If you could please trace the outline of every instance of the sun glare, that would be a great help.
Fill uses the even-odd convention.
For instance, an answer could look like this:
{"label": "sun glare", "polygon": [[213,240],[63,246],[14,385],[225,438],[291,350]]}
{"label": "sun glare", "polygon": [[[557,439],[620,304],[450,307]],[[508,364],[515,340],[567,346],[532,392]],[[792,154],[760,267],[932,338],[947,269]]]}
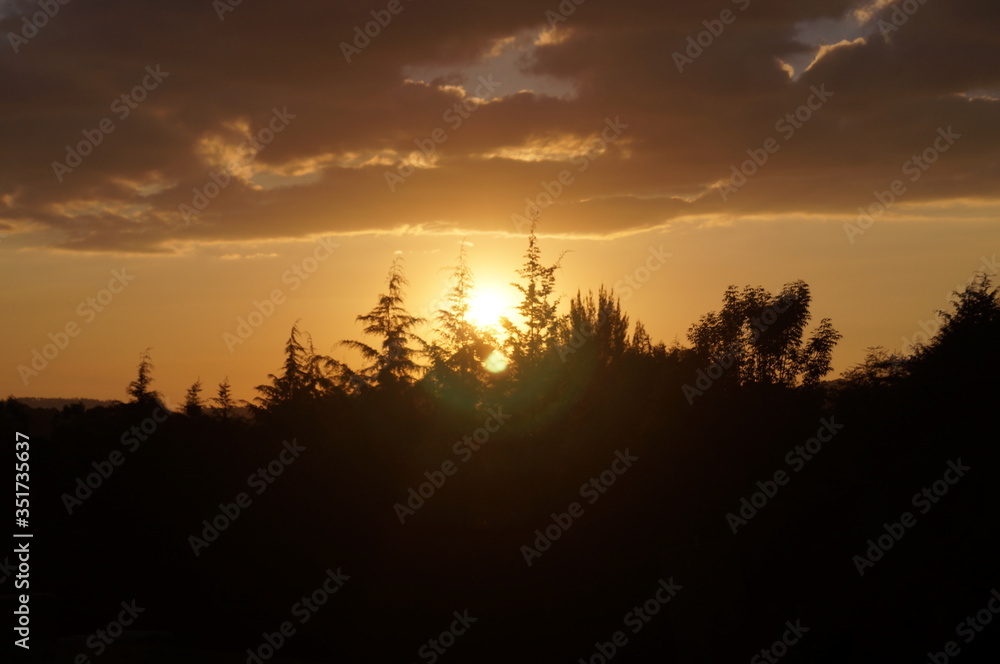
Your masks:
{"label": "sun glare", "polygon": [[479,328],[499,328],[500,318],[505,317],[512,317],[514,310],[511,299],[497,289],[477,287],[470,301],[468,316],[470,321]]}
{"label": "sun glare", "polygon": [[485,368],[492,373],[500,373],[506,370],[509,363],[509,359],[500,352],[501,351],[494,350],[487,358],[484,363]]}

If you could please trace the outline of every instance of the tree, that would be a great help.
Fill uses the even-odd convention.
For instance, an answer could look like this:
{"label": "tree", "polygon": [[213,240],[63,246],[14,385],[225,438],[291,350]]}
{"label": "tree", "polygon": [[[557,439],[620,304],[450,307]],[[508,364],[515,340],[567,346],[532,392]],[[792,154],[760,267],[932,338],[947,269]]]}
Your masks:
{"label": "tree", "polygon": [[497,344],[489,332],[478,328],[468,319],[470,295],[475,286],[474,276],[469,266],[463,241],[456,264],[453,269],[451,286],[445,295],[445,306],[435,312],[437,338],[425,351],[430,360],[428,378],[438,390],[462,390],[474,396],[486,378],[486,370],[483,363]]}
{"label": "tree", "polygon": [[563,253],[553,265],[547,266],[543,265],[535,231],[537,219],[533,219],[524,264],[516,273],[523,279],[523,283],[511,283],[522,294],[522,300],[517,309],[523,320],[523,329],[504,317],[501,322],[507,336],[508,355],[518,370],[532,369],[538,366],[546,354],[558,345],[562,321],[556,312],[560,299],[553,297],[556,283],[556,272],[559,268]]}
{"label": "tree", "polygon": [[563,331],[563,342],[559,349],[560,358],[564,360],[577,351],[594,358],[599,367],[607,367],[623,356],[629,344],[628,340],[629,318],[621,309],[620,301],[601,284],[595,301],[593,292],[588,293],[587,298],[583,298],[580,292],[570,302],[570,309],[566,327]]}
{"label": "tree", "polygon": [[651,338],[642,322],[637,320],[634,329],[633,335],[629,345],[629,350],[639,355],[648,356],[653,355],[653,344]]}
{"label": "tree", "polygon": [[357,316],[356,320],[364,324],[363,332],[381,338],[380,347],[376,348],[357,340],[343,340],[341,344],[359,351],[367,364],[362,371],[354,375],[362,378],[365,384],[386,388],[396,388],[411,385],[422,368],[415,361],[418,350],[426,345],[413,331],[424,319],[410,315],[404,305],[403,287],[409,285],[403,273],[402,259],[397,257],[393,262],[388,275],[387,292],[379,295],[377,304],[369,313]]}
{"label": "tree", "polygon": [[1000,336],[1000,290],[992,286],[990,275],[983,273],[973,280],[961,291],[953,291],[951,303],[954,311],[937,311],[942,323],[929,343],[917,345],[913,356],[914,366],[923,372],[940,373],[955,373],[968,372],[975,375],[989,375],[997,370],[1000,363],[1000,347],[996,344]]}
{"label": "tree", "polygon": [[187,391],[183,407],[186,414],[191,417],[200,417],[203,413],[203,403],[201,398],[202,386],[200,377]]}
{"label": "tree", "polygon": [[150,387],[153,381],[152,374],[154,368],[150,354],[151,348],[146,348],[140,355],[140,362],[138,366],[138,373],[137,378],[128,385],[127,394],[132,397],[133,403],[140,404],[158,403],[161,397],[159,393],[150,389]]}
{"label": "tree", "polygon": [[227,376],[218,386],[217,396],[212,399],[215,405],[214,411],[221,419],[226,420],[230,418],[235,407],[235,402],[232,397],[231,392],[231,387]]}
{"label": "tree", "polygon": [[831,370],[830,363],[833,348],[842,335],[834,329],[829,319],[823,319],[804,346],[804,334],[811,316],[809,309],[811,296],[808,285],[801,281],[785,284],[780,294],[774,296],[762,287],[746,286],[741,293],[735,286],[729,286],[724,295],[722,310],[704,315],[689,331],[688,337],[702,361],[716,363],[725,369],[719,379],[734,384],[775,384],[794,386],[800,379],[803,384],[815,384]]}
{"label": "tree", "polygon": [[843,373],[842,378],[858,385],[873,387],[890,385],[907,374],[909,359],[903,355],[895,352],[889,354],[883,346],[876,346],[866,348],[866,356],[864,360]]}
{"label": "tree", "polygon": [[306,344],[300,340],[301,334],[296,321],[292,328],[284,349],[285,359],[281,375],[267,374],[271,383],[255,386],[260,396],[255,398],[256,404],[251,404],[250,408],[256,415],[266,411],[275,411],[283,408],[308,405],[317,401],[328,391],[333,388],[333,379],[325,373],[324,369],[332,361],[316,354],[311,338],[306,334]]}

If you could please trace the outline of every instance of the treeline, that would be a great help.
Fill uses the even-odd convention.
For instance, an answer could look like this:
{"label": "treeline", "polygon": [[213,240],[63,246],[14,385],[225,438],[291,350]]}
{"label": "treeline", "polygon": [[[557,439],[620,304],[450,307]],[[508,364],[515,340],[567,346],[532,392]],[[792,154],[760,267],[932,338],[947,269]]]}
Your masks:
{"label": "treeline", "polygon": [[[561,304],[555,294],[559,262],[545,263],[533,233],[518,278],[521,320],[495,333],[472,325],[468,313],[475,281],[463,249],[431,340],[417,338],[419,319],[407,311],[402,263],[393,263],[385,291],[359,320],[365,338],[346,342],[364,361],[353,368],[316,351],[308,335],[294,326],[284,348],[284,361],[246,406],[234,400],[227,380],[210,400],[195,382],[181,412],[168,412],[154,388],[152,358],[143,353],[127,402],[113,407],[30,409],[11,399],[0,402],[0,424],[31,436],[33,561],[37,566],[39,656],[67,661],[88,650],[83,636],[104,628],[127,599],[147,608],[134,632],[110,646],[100,661],[251,661],[247,653],[292,616],[290,608],[338,568],[351,578],[268,661],[430,661],[417,652],[464,611],[477,620],[441,657],[456,661],[587,661],[620,629],[629,634],[613,661],[744,662],[780,636],[785,621],[800,619],[810,630],[782,662],[917,661],[942,649],[963,616],[980,610],[998,583],[1000,450],[995,441],[1000,353],[1000,295],[984,274],[957,294],[932,339],[906,352],[875,348],[838,380],[829,380],[831,352],[840,336],[827,318],[813,324],[809,287],[793,281],[776,293],[753,287],[727,289],[720,308],[693,322],[686,346],[655,344],[606,288]],[[657,588],[682,587],[635,635],[621,620]],[[869,566],[856,564],[908,509],[918,522]],[[951,463],[971,469],[922,513],[910,498],[935,485]],[[989,642],[985,631],[962,655],[980,662]],[[527,564],[523,546],[541,554]]]}
{"label": "treeline", "polygon": [[[605,288],[570,298],[566,312],[555,287],[562,257],[551,265],[544,262],[533,226],[523,264],[513,285],[522,297],[516,308],[520,321],[501,319],[500,329],[474,325],[469,314],[476,283],[463,243],[443,303],[430,322],[413,315],[406,306],[404,264],[397,257],[389,270],[386,292],[379,294],[372,310],[356,317],[367,338],[340,342],[360,355],[364,365],[357,369],[316,351],[309,334],[293,326],[285,346],[282,369],[256,388],[257,398],[241,404],[258,421],[324,411],[353,399],[408,400],[470,408],[485,402],[509,401],[557,398],[567,387],[585,381],[598,383],[614,375],[636,388],[646,374],[678,385],[678,394],[690,404],[712,387],[721,392],[740,387],[759,386],[815,388],[830,371],[831,353],[841,336],[826,317],[809,333],[812,297],[806,282],[791,282],[775,295],[761,287],[729,288],[724,294],[721,310],[704,315],[688,332],[689,346],[654,344],[641,321],[632,322],[614,293]],[[231,418],[238,407],[227,378],[212,399],[203,399],[200,379],[188,390],[182,411],[193,418],[208,414],[224,419]],[[147,351],[141,358],[138,378],[127,390],[133,401],[150,401],[159,396],[149,389],[152,365]],[[415,332],[422,323],[431,323],[433,338],[424,340]]]}

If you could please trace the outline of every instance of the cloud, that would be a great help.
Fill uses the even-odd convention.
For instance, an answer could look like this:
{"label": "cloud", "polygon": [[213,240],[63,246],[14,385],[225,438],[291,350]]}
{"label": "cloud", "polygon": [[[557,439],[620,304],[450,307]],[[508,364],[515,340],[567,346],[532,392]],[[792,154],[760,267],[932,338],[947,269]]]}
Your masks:
{"label": "cloud", "polygon": [[[405,232],[515,232],[512,219],[566,170],[573,178],[541,213],[546,233],[614,236],[707,216],[727,219],[798,213],[848,215],[897,176],[903,163],[925,148],[939,127],[952,126],[963,138],[911,188],[908,204],[974,200],[991,207],[997,201],[1000,68],[1000,9],[992,1],[926,2],[896,27],[902,2],[753,0],[711,43],[681,74],[672,60],[721,10],[641,0],[619,4],[584,2],[556,23],[536,1],[406,3],[347,63],[340,42],[351,43],[384,5],[311,1],[286,6],[242,2],[220,20],[211,2],[188,0],[164,3],[111,1],[67,4],[15,52],[8,43],[0,59],[5,92],[0,126],[8,139],[0,159],[0,230],[18,233],[19,246],[71,251],[169,253],[192,243],[286,239],[322,233]],[[806,102],[814,85],[835,93],[736,194],[723,201],[717,184],[776,132],[776,123]],[[502,85],[475,110],[456,108],[487,73]],[[610,117],[628,124],[621,138],[582,158]],[[22,34],[24,13],[35,5],[5,4],[0,34]],[[146,79],[149,66],[169,74],[132,107],[120,101]],[[391,191],[385,177],[409,159],[417,168]],[[70,163],[67,150],[88,153],[62,175],[52,162]],[[186,219],[180,206],[191,206],[199,191],[208,203]],[[294,115],[280,131],[274,128],[275,109]],[[835,26],[849,22],[864,34],[848,38]],[[812,62],[793,78],[785,62]]]}

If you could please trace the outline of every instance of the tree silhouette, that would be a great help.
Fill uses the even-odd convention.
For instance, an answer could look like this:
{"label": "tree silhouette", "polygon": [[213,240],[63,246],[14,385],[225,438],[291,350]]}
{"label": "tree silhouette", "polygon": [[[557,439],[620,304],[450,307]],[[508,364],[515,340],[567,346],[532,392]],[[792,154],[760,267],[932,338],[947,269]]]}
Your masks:
{"label": "tree silhouette", "polygon": [[203,404],[201,396],[202,389],[202,384],[200,378],[186,391],[185,401],[183,407],[185,414],[191,417],[200,417],[203,413]]}
{"label": "tree silhouette", "polygon": [[794,386],[800,379],[803,384],[815,384],[830,371],[832,350],[841,336],[833,327],[830,319],[823,319],[807,342],[803,345],[804,334],[811,316],[809,309],[811,296],[808,285],[801,280],[786,284],[776,297],[761,287],[746,286],[742,292],[732,285],[724,293],[722,310],[704,315],[689,331],[688,337],[698,355],[706,362],[716,362],[728,368],[721,380],[733,384],[775,384]]}
{"label": "tree silhouette", "polygon": [[983,375],[996,370],[999,363],[997,341],[1000,337],[1000,289],[992,287],[990,276],[984,273],[972,281],[961,291],[953,291],[951,303],[954,311],[937,311],[943,323],[928,343],[917,345],[913,354],[914,364],[924,372],[969,371]]}
{"label": "tree silhouette", "polygon": [[267,374],[271,383],[256,386],[259,395],[249,407],[255,415],[291,408],[303,407],[314,403],[334,388],[334,380],[324,371],[332,361],[316,354],[311,338],[306,334],[306,344],[300,340],[301,333],[296,322],[292,327],[284,349],[285,359],[281,375]]}
{"label": "tree silhouette", "polygon": [[358,340],[345,340],[340,343],[360,352],[367,365],[357,374],[348,374],[348,378],[355,376],[363,380],[364,384],[384,388],[397,388],[411,385],[422,368],[415,361],[419,349],[427,345],[413,331],[424,319],[410,315],[404,305],[403,287],[408,284],[403,272],[402,259],[397,257],[393,262],[389,272],[387,292],[379,295],[377,304],[369,313],[357,316],[356,320],[364,324],[363,332],[382,339],[378,349]]}
{"label": "tree silhouette", "polygon": [[212,399],[215,406],[213,410],[217,416],[224,420],[229,420],[235,408],[235,402],[232,397],[230,384],[228,376],[218,385],[217,396]]}
{"label": "tree silhouette", "polygon": [[132,403],[139,404],[144,404],[159,403],[161,396],[158,392],[151,390],[150,387],[153,382],[152,372],[154,368],[150,354],[151,348],[146,348],[140,355],[140,359],[137,378],[130,383],[127,388],[127,393],[132,399]]}
{"label": "tree silhouette", "polygon": [[629,350],[634,353],[639,355],[648,356],[654,354],[654,346],[651,338],[642,322],[637,320],[635,324],[633,334],[629,344]]}
{"label": "tree silhouette", "polygon": [[566,359],[570,354],[581,353],[581,355],[593,358],[597,365],[606,368],[623,357],[629,345],[628,337],[629,319],[621,308],[620,301],[601,284],[595,301],[593,291],[584,299],[578,290],[576,297],[570,301],[570,309],[566,325],[563,331],[563,341],[558,350],[561,359]]}
{"label": "tree silhouette", "polygon": [[547,353],[555,349],[560,339],[560,327],[563,322],[556,312],[560,299],[553,297],[556,283],[556,272],[560,267],[562,256],[552,265],[546,266],[541,263],[541,254],[536,235],[537,219],[533,218],[523,267],[516,271],[524,283],[512,282],[513,286],[521,293],[522,299],[517,309],[523,320],[524,330],[505,317],[500,321],[507,335],[506,344],[508,356],[518,371],[530,370],[537,367]]}
{"label": "tree silhouette", "polygon": [[452,284],[445,297],[445,306],[435,312],[437,338],[425,351],[431,363],[426,378],[436,390],[453,391],[463,390],[474,398],[488,375],[483,363],[497,344],[490,332],[478,328],[468,319],[470,295],[475,285],[474,276],[468,264],[464,240],[452,276]]}
{"label": "tree silhouette", "polygon": [[868,387],[878,387],[892,385],[907,374],[910,359],[899,353],[889,353],[883,346],[876,346],[866,348],[866,357],[862,362],[852,367],[843,373],[842,377],[846,380],[856,384]]}

